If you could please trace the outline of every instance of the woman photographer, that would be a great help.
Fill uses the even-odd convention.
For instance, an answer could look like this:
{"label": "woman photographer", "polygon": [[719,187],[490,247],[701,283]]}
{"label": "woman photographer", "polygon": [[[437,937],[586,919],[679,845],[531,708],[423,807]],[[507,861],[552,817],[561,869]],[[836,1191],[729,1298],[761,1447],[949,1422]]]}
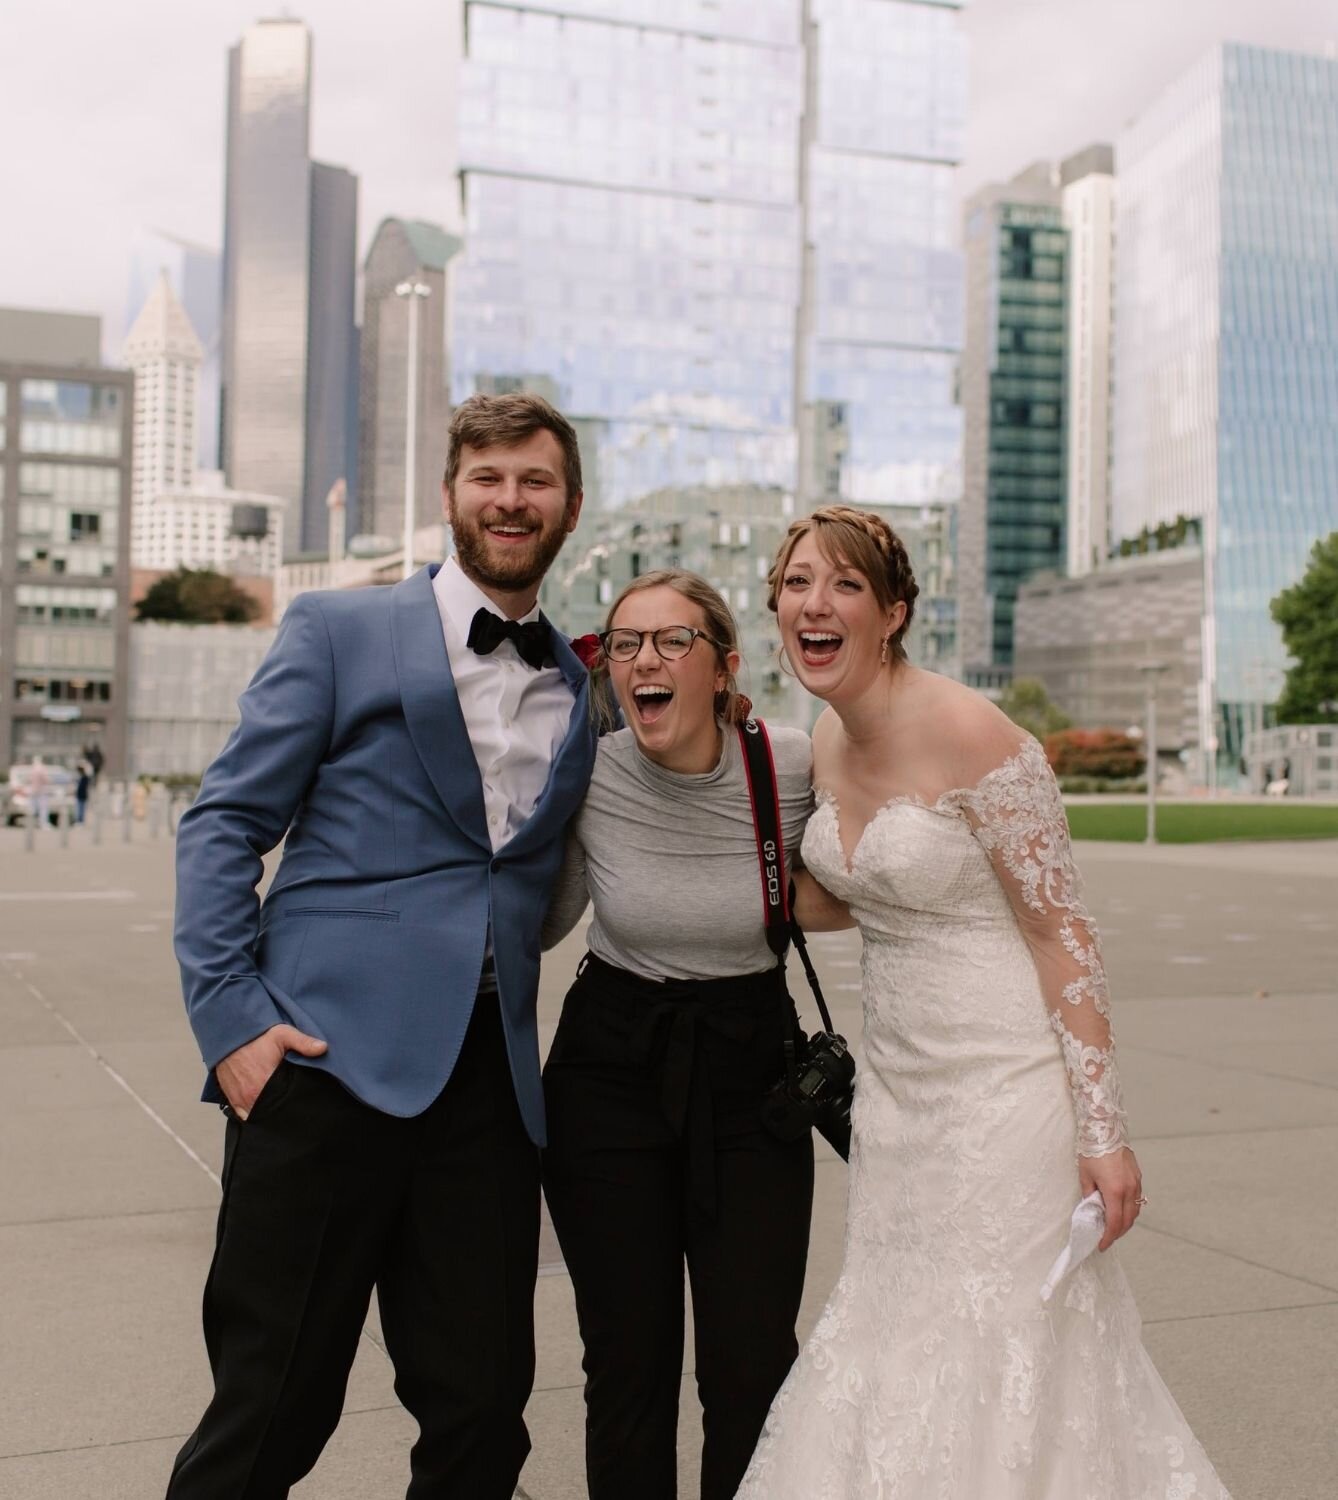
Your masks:
{"label": "woman photographer", "polygon": [[[782,1144],[760,1122],[761,1101],[783,1072],[783,1042],[795,1015],[764,930],[757,838],[737,723],[745,716],[733,681],[739,658],[736,626],[724,601],[701,577],[672,569],[640,577],[613,603],[595,672],[611,724],[610,688],[627,727],[603,736],[585,806],[572,823],[565,863],[545,931],[546,947],[560,939],[593,902],[588,948],[566,1002],[544,1075],[550,1133],[543,1171],[547,1197],[572,1280],[585,1350],[588,1484],[591,1500],[672,1500],[676,1493],[678,1408],[684,1340],[684,1265],[693,1297],[696,1381],[704,1413],[701,1500],[732,1500],[774,1395],[797,1353],[795,1326],[805,1272],[813,1181],[811,1136]],[[783,845],[796,851],[811,808],[809,739],[801,730],[777,729],[772,735]],[[825,926],[823,911],[806,907],[800,915]]]}

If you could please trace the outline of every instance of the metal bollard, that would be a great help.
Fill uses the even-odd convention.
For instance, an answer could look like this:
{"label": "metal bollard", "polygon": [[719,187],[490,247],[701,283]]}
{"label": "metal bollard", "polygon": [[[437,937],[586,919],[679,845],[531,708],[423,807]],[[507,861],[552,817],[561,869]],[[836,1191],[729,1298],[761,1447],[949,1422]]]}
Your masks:
{"label": "metal bollard", "polygon": [[103,801],[101,794],[97,794],[94,798],[90,799],[89,814],[92,820],[92,842],[95,846],[102,844],[102,823]]}
{"label": "metal bollard", "polygon": [[132,799],[130,793],[130,785],[128,781],[123,784],[122,811],[122,842],[129,844],[132,839]]}
{"label": "metal bollard", "polygon": [[35,844],[35,814],[31,802],[24,817],[25,837],[25,849],[29,852],[33,851]]}
{"label": "metal bollard", "polygon": [[60,835],[60,847],[68,850],[70,837],[70,827],[72,815],[72,807],[66,806],[58,811],[58,827]]}

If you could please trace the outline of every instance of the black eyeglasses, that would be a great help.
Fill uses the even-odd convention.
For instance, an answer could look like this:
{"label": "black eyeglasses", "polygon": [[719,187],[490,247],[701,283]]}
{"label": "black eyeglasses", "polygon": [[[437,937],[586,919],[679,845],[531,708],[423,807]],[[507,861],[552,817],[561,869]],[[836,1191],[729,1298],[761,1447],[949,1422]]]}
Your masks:
{"label": "black eyeglasses", "polygon": [[702,630],[684,626],[668,626],[652,631],[640,631],[629,628],[615,628],[601,633],[599,639],[606,655],[611,660],[621,662],[631,661],[640,654],[643,641],[649,637],[657,654],[664,660],[682,659],[691,651],[696,639],[701,638],[719,649],[727,649]]}

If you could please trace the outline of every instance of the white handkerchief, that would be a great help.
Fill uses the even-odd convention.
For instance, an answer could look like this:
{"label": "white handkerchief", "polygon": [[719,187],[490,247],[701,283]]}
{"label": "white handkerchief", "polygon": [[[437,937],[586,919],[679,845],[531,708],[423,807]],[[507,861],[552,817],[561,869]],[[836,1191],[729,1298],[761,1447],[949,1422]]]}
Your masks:
{"label": "white handkerchief", "polygon": [[1104,1205],[1099,1192],[1094,1191],[1077,1205],[1072,1215],[1068,1242],[1055,1261],[1041,1290],[1041,1300],[1046,1303],[1051,1299],[1060,1281],[1095,1250],[1104,1233],[1105,1227]]}

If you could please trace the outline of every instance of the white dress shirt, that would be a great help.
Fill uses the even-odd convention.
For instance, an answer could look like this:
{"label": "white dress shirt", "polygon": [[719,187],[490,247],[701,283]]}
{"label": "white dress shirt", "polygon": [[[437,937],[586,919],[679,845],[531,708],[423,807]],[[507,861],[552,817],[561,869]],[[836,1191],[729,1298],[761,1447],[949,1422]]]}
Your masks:
{"label": "white dress shirt", "polygon": [[[482,657],[466,645],[471,623],[479,607],[501,616],[502,612],[450,558],[440,567],[433,582],[449,660],[461,708],[481,776],[489,836],[494,852],[508,841],[531,814],[547,782],[550,767],[568,732],[574,699],[572,691],[556,665],[534,670],[521,659],[512,641],[503,641],[491,654]],[[537,606],[518,623],[539,619]]]}

